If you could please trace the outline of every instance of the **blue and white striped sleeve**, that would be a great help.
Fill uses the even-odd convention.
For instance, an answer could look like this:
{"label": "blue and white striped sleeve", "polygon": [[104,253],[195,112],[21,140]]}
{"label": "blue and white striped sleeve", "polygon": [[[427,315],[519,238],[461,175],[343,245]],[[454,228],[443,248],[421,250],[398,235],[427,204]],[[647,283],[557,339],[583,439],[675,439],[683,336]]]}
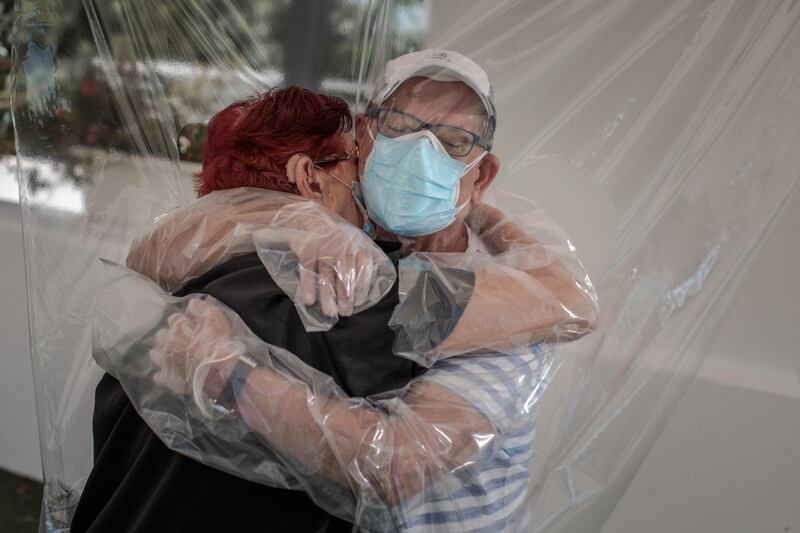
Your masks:
{"label": "blue and white striped sleeve", "polygon": [[439,361],[425,374],[423,379],[445,386],[463,398],[483,414],[501,435],[512,428],[519,416],[529,413],[532,409],[545,385],[547,369],[551,358],[552,348],[543,342],[531,346],[529,352],[519,355],[494,354],[486,355],[467,355],[453,357]]}

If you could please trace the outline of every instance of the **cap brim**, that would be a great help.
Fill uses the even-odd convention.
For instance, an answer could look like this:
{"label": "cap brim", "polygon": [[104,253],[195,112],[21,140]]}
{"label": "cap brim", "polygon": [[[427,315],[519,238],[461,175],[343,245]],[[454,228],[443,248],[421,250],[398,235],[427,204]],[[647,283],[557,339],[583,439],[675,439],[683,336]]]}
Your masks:
{"label": "cap brim", "polygon": [[490,117],[494,117],[496,112],[492,102],[485,93],[483,89],[476,84],[469,75],[455,68],[444,65],[424,65],[419,68],[404,74],[403,78],[396,81],[391,85],[384,87],[376,96],[379,104],[391,95],[404,82],[414,77],[425,77],[433,80],[442,82],[455,81],[463,83],[470,87],[479,98]]}

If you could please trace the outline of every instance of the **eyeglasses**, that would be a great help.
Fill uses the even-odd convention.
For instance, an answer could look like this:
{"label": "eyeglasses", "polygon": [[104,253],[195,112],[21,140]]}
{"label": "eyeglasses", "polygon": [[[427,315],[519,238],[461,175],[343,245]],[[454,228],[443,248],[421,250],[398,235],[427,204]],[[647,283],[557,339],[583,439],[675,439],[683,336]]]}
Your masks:
{"label": "eyeglasses", "polygon": [[426,129],[430,131],[439,139],[447,153],[451,156],[467,156],[476,144],[487,151],[491,148],[488,142],[475,133],[460,127],[444,124],[433,124],[425,122],[413,115],[390,108],[378,108],[368,115],[376,119],[378,132],[387,137],[394,138]]}
{"label": "eyeglasses", "polygon": [[321,165],[319,164],[337,163],[342,161],[346,161],[352,159],[358,159],[359,153],[357,144],[356,146],[348,152],[338,154],[334,154],[322,159],[314,161],[314,164]]}

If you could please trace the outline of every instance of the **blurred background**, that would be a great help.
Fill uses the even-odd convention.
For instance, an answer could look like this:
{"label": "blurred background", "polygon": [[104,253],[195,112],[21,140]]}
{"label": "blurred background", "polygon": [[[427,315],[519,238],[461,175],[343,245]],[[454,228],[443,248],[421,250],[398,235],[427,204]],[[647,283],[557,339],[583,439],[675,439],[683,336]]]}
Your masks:
{"label": "blurred background", "polygon": [[[756,533],[800,531],[800,335],[798,301],[800,193],[795,189],[760,248],[723,325],[711,334],[713,341],[705,362],[603,529],[603,533],[728,532]],[[81,2],[64,3],[74,7],[54,13],[25,12],[21,55],[62,61],[53,78],[38,74],[32,61],[24,88],[15,95],[28,113],[21,134],[27,139],[41,138],[40,150],[49,154],[70,151],[69,156],[50,158],[70,163],[65,167],[46,162],[26,166],[29,197],[52,208],[37,240],[42,246],[65,239],[63,231],[75,217],[103,218],[99,198],[119,192],[138,177],[127,153],[132,142],[118,125],[124,118],[105,114],[114,106],[101,104],[113,96],[92,46],[93,36]],[[12,0],[3,0],[0,18],[0,281],[0,522],[0,531],[34,531],[38,522],[41,464],[30,356],[25,266],[21,233],[18,176],[10,104]],[[236,4],[252,17],[248,35],[235,36],[235,41],[258,38],[264,58],[249,58],[252,62],[281,66],[253,73],[250,82],[268,85],[293,83],[339,95],[355,104],[359,97],[351,62],[355,12],[363,7],[359,0],[272,2],[241,0]],[[252,86],[245,82],[233,93],[211,60],[183,62],[166,59],[149,65],[130,63],[119,70],[131,73],[130,84],[141,78],[142,69],[169,87],[167,103],[176,123],[185,189],[191,191],[189,177],[200,157],[209,94],[223,102],[248,94]],[[580,180],[572,168],[557,167],[525,190],[561,222],[583,255],[591,273],[603,268],[618,220],[616,210],[591,182]],[[421,47],[450,17],[456,2],[398,1],[388,53],[393,56]],[[138,107],[136,117],[142,130],[163,118],[157,107]],[[122,58],[129,43],[108,26],[104,37]],[[228,32],[236,32],[243,22],[226,19],[222,10],[216,25]],[[176,50],[193,50],[194,42],[180,42],[182,33],[176,32],[168,46]],[[572,199],[593,197],[597,200],[576,214]],[[61,16],[57,48],[48,23]],[[121,249],[127,245],[127,235],[108,235]],[[91,181],[102,168],[103,189]],[[281,32],[302,23],[308,32]],[[308,54],[307,47],[325,50],[325,54]],[[505,130],[501,141],[519,133]],[[110,12],[120,3],[109,0]]]}

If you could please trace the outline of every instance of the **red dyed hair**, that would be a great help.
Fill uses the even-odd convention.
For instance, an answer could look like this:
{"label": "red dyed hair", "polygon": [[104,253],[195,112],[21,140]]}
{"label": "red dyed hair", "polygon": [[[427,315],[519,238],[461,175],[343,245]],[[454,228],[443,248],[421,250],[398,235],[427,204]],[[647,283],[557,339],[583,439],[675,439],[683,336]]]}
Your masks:
{"label": "red dyed hair", "polygon": [[204,149],[202,170],[195,178],[199,197],[216,190],[242,187],[256,187],[294,193],[298,192],[296,186],[287,179],[285,166],[289,158],[296,153],[304,153],[316,161],[344,149],[339,133],[349,131],[352,126],[352,119],[347,102],[337,97],[324,95],[296,86],[274,89],[264,94],[232,104],[215,115],[209,123]]}

